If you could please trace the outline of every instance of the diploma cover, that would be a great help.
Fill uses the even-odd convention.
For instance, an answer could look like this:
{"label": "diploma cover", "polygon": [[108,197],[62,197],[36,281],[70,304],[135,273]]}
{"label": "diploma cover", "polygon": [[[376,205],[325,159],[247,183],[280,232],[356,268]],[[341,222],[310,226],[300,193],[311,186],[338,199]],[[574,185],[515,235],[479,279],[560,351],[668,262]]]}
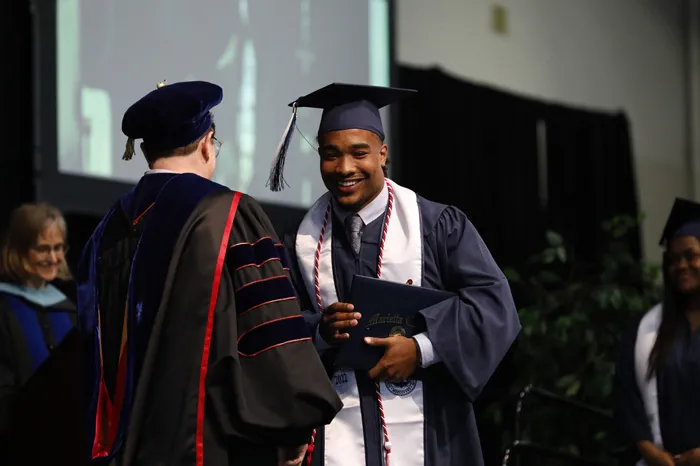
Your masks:
{"label": "diploma cover", "polygon": [[353,279],[349,302],[354,305],[354,311],[362,314],[359,324],[349,331],[350,339],[340,345],[334,364],[338,368],[368,371],[376,365],[383,355],[385,348],[371,347],[364,342],[365,337],[383,338],[396,335],[401,335],[409,338],[425,330],[425,323],[419,311],[453,297],[454,293],[357,275]]}

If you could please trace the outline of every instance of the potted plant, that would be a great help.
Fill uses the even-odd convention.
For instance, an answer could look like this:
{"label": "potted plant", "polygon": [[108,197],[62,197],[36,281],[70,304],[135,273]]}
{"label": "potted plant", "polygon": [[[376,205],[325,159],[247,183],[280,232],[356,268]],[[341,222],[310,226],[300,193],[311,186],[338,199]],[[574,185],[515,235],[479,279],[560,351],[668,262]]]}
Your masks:
{"label": "potted plant", "polygon": [[[513,351],[514,381],[511,386],[514,395],[528,385],[539,387],[605,410],[611,410],[612,384],[620,334],[633,318],[645,312],[660,300],[660,267],[654,263],[636,260],[629,247],[629,236],[635,233],[641,219],[621,215],[603,223],[602,228],[606,238],[606,246],[596,261],[586,262],[575,258],[563,237],[555,232],[546,232],[546,248],[534,256],[528,265],[519,269],[509,268],[504,271],[511,282],[518,306],[522,329]],[[531,408],[526,406],[522,414],[524,421],[520,436],[549,446],[565,449],[588,458],[603,458],[609,455],[609,421],[576,415],[555,404],[546,404],[533,401]],[[513,404],[491,405],[480,421],[500,426],[502,432],[510,433],[503,438],[504,448],[513,441],[511,428]]]}

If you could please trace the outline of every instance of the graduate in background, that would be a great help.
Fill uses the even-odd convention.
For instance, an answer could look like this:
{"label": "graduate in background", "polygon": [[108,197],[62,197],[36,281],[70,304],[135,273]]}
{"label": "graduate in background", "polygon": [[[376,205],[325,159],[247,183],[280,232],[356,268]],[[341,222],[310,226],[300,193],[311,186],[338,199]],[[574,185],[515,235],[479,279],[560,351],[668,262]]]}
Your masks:
{"label": "graduate in background", "polygon": [[700,204],[677,198],[663,232],[661,244],[665,246],[663,265],[664,285],[664,301],[646,313],[623,338],[615,380],[615,417],[618,434],[626,447],[635,447],[642,458],[638,464],[651,466],[700,465],[700,330],[700,234]]}
{"label": "graduate in background", "polygon": [[66,223],[60,211],[45,203],[23,204],[12,213],[6,233],[0,246],[0,464],[6,464],[7,438],[13,401],[18,392],[76,324],[76,310],[74,304],[60,291],[50,283],[57,279],[67,280],[71,278],[65,259],[67,232]]}
{"label": "graduate in background", "polygon": [[[369,372],[338,370],[331,377],[345,406],[330,425],[317,430],[311,457],[311,465],[341,466],[381,465],[476,466],[484,464],[472,405],[519,333],[520,325],[508,283],[471,222],[458,208],[432,202],[386,178],[387,153],[379,109],[412,92],[399,89],[333,84],[293,102],[294,116],[298,107],[323,108],[318,137],[321,175],[328,191],[311,207],[295,234],[285,242],[292,258],[295,282],[319,351],[332,367],[333,346],[342,345],[349,337],[346,331],[357,324],[360,317],[347,302],[354,274],[456,292],[457,296],[420,312],[428,331],[411,338],[400,336],[372,340],[368,344],[384,348],[384,358]],[[283,187],[282,168],[286,146],[294,128],[293,116],[271,176],[273,191]],[[419,381],[414,376],[420,368],[422,373]]]}
{"label": "graduate in background", "polygon": [[300,311],[275,232],[269,220],[253,198],[210,181],[214,173],[219,146],[210,109],[222,102],[223,90],[208,82],[184,82],[168,85],[163,83],[126,110],[121,126],[128,139],[125,160],[134,156],[134,139],[143,139],[141,147],[151,168],[133,189],[116,203],[100,223],[83,252],[78,275],[79,326],[87,360],[88,452],[95,460],[115,459],[117,465],[299,465],[314,427],[328,423],[342,406],[325,374]]}

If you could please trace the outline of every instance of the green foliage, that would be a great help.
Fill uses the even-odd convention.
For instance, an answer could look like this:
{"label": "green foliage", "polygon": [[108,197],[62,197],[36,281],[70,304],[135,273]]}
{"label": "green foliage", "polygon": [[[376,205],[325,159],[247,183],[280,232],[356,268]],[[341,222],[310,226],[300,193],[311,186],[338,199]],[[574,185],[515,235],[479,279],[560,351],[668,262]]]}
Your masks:
{"label": "green foliage", "polygon": [[[519,390],[529,384],[605,409],[611,409],[612,382],[619,337],[622,330],[634,316],[646,311],[660,300],[660,266],[637,261],[628,247],[628,237],[640,220],[622,216],[603,222],[602,229],[607,240],[604,253],[593,263],[585,263],[570,255],[565,239],[554,231],[546,233],[547,247],[535,256],[525,269],[504,271],[512,284],[518,305],[522,329],[515,352],[518,376],[514,389]],[[606,439],[608,425],[604,421],[596,424],[593,417],[590,423],[558,406],[549,408],[533,401],[531,408],[524,409],[525,429],[522,437],[599,458],[609,446]]]}

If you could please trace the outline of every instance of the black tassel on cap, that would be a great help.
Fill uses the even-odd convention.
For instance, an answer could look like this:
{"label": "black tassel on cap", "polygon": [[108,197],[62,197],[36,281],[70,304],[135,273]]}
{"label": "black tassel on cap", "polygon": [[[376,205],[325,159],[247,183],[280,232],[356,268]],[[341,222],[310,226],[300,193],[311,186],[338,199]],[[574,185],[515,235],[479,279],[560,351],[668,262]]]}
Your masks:
{"label": "black tassel on cap", "polygon": [[273,162],[269,178],[266,185],[274,192],[278,192],[283,190],[285,185],[289,186],[284,179],[283,173],[286,157],[293,133],[296,127],[297,111],[297,106],[295,102],[292,106],[293,112],[277,149],[277,156]]}

